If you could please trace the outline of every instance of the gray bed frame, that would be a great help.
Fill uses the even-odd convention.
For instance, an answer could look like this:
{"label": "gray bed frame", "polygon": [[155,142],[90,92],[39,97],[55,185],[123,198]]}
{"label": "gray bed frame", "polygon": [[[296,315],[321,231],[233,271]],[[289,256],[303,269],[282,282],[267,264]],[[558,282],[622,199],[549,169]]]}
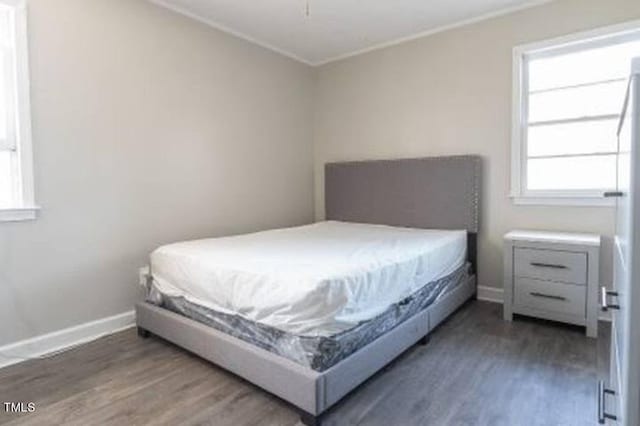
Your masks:
{"label": "gray bed frame", "polygon": [[468,233],[468,256],[474,271],[466,282],[432,305],[327,370],[318,372],[163,308],[144,302],[136,304],[136,318],[139,334],[145,338],[152,333],[178,345],[241,377],[291,403],[302,411],[302,422],[308,425],[320,424],[320,416],[343,397],[411,346],[426,339],[429,333],[476,292],[476,249],[479,220],[479,205],[481,174],[481,161],[479,156],[452,156],[413,159],[332,163],[325,166],[325,200],[326,219],[421,228],[452,229],[466,229]]}

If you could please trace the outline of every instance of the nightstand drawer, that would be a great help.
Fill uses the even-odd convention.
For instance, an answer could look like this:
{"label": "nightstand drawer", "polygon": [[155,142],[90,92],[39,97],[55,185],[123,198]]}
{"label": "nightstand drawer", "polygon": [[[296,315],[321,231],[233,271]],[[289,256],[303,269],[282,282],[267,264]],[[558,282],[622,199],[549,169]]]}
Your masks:
{"label": "nightstand drawer", "polygon": [[574,315],[584,317],[586,314],[586,294],[584,286],[544,281],[526,278],[516,278],[515,283],[514,305],[521,306],[543,311],[559,313],[565,315]]}
{"label": "nightstand drawer", "polygon": [[585,285],[587,281],[587,253],[581,253],[543,249],[517,248],[514,248],[514,276],[532,278],[543,280],[563,282]]}

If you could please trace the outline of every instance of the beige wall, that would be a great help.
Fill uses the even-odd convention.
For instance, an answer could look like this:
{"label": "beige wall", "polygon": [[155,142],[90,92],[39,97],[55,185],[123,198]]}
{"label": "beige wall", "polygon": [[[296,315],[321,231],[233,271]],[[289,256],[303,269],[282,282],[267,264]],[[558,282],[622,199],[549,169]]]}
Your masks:
{"label": "beige wall", "polygon": [[312,133],[313,69],[141,0],[29,0],[29,12],[33,123],[37,202],[43,207],[38,221],[0,224],[0,345],[127,311],[137,296],[137,268],[145,264],[150,249],[172,241],[305,223],[313,220]]}
{"label": "beige wall", "polygon": [[[316,89],[316,114],[314,135],[316,183],[316,218],[323,217],[323,165],[326,161],[389,158],[472,153],[484,156],[485,174],[481,222],[479,279],[480,285],[502,287],[502,235],[510,229],[522,228],[596,232],[608,236],[613,233],[613,211],[609,208],[547,207],[514,206],[508,197],[510,176],[511,54],[514,46],[628,20],[640,18],[640,3],[636,0],[563,0],[434,35],[320,67]],[[611,243],[609,238],[605,246],[601,279],[605,283],[611,282]]]}
{"label": "beige wall", "polygon": [[[640,2],[633,0],[563,0],[331,64],[315,70],[141,0],[29,0],[31,78],[37,201],[43,208],[38,221],[0,224],[0,346],[13,342],[130,310],[138,295],[136,269],[146,263],[149,251],[165,242],[305,223],[313,219],[313,173],[315,156],[316,218],[323,217],[322,166],[326,161],[475,153],[485,157],[480,264],[480,285],[501,286],[501,237],[508,229],[519,227],[612,233],[613,212],[606,208],[515,207],[508,199],[511,97],[511,52],[512,46],[640,17]],[[610,282],[611,264],[604,261],[603,282]]]}

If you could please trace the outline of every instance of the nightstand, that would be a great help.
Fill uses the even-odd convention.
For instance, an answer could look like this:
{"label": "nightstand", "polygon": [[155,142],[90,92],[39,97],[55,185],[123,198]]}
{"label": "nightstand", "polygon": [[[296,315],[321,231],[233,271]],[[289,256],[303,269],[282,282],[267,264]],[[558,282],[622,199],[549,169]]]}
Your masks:
{"label": "nightstand", "polygon": [[597,297],[598,293],[600,236],[591,234],[562,233],[533,231],[511,231],[504,236],[504,320],[511,321],[514,313],[584,326],[588,337],[597,337],[598,311]]}

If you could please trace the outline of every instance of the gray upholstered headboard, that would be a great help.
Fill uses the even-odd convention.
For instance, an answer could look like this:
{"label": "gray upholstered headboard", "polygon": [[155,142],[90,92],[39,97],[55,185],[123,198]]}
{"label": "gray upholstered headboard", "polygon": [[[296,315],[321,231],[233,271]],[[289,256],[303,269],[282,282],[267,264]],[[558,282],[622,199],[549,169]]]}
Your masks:
{"label": "gray upholstered headboard", "polygon": [[325,199],[326,219],[332,220],[393,225],[420,228],[447,229],[466,229],[469,233],[469,258],[476,267],[476,241],[479,223],[481,176],[481,158],[477,156],[449,156],[409,159],[330,163],[325,165]]}

